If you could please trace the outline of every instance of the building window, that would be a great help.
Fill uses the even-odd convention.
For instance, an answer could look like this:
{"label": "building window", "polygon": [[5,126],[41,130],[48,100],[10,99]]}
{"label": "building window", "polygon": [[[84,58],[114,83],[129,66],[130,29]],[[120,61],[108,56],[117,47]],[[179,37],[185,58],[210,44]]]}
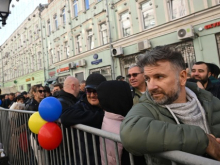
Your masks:
{"label": "building window", "polygon": [[64,45],[64,49],[66,56],[67,59],[69,57],[69,53],[68,42],[65,42]]}
{"label": "building window", "polygon": [[73,2],[73,17],[77,17],[78,15],[78,2],[79,1],[75,0]]}
{"label": "building window", "polygon": [[216,4],[220,4],[220,0],[216,0]]}
{"label": "building window", "polygon": [[94,48],[94,39],[92,30],[88,30],[87,32],[88,38],[87,37],[88,41],[88,50],[90,50]]}
{"label": "building window", "polygon": [[100,23],[100,29],[101,37],[102,45],[103,45],[108,43],[108,39],[107,36],[108,38],[107,33],[107,27],[106,23],[102,23],[101,25]]}
{"label": "building window", "polygon": [[51,35],[51,27],[50,20],[47,21],[48,25],[48,35]]}
{"label": "building window", "polygon": [[123,37],[129,36],[131,33],[131,25],[129,17],[129,15],[128,11],[122,14],[121,15],[120,19],[121,21],[121,25],[122,29]]}
{"label": "building window", "polygon": [[54,20],[55,30],[58,30],[58,21],[56,13],[54,16]]}
{"label": "building window", "polygon": [[88,10],[89,8],[89,0],[84,0],[85,6],[85,10]]}
{"label": "building window", "polygon": [[155,21],[153,7],[151,0],[148,0],[141,4],[141,8],[143,23],[144,29],[147,29],[152,27],[155,26]]}
{"label": "building window", "polygon": [[64,26],[66,23],[65,8],[63,8],[62,11],[62,16],[63,20],[62,18],[63,24]]}
{"label": "building window", "polygon": [[77,50],[77,52],[80,53],[82,52],[81,37],[79,34],[77,37],[76,35],[76,44],[78,52]]}
{"label": "building window", "polygon": [[186,5],[185,0],[170,0],[168,3],[170,18],[171,20],[176,19],[182,17],[186,15]]}

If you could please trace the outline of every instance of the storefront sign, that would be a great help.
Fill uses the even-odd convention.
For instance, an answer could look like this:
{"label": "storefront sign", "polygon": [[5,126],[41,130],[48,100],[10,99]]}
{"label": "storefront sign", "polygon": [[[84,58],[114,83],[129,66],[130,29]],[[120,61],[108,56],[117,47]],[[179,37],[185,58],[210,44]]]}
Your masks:
{"label": "storefront sign", "polygon": [[98,59],[100,60],[92,61],[91,63],[92,65],[96,65],[102,62],[102,59]]}
{"label": "storefront sign", "polygon": [[69,67],[65,67],[63,68],[57,69],[57,73],[65,72],[69,71]]}
{"label": "storefront sign", "polygon": [[218,22],[217,22],[207,25],[204,26],[204,29],[209,29],[220,26],[220,21]]}
{"label": "storefront sign", "polygon": [[97,65],[102,62],[102,59],[98,59],[98,54],[94,54],[93,57],[95,60],[96,61],[92,61],[91,64],[93,65]]}
{"label": "storefront sign", "polygon": [[53,72],[49,72],[49,76],[52,77],[55,75],[55,71],[51,71]]}
{"label": "storefront sign", "polygon": [[26,79],[26,82],[31,81],[31,78],[27,78],[29,79]]}

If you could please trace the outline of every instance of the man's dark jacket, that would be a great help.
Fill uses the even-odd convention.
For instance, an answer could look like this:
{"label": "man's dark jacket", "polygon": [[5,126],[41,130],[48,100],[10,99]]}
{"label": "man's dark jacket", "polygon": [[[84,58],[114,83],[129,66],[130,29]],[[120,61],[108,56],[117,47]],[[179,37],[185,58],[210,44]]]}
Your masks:
{"label": "man's dark jacket", "polygon": [[65,90],[63,90],[59,91],[56,95],[53,96],[55,97],[61,102],[62,106],[62,111],[65,112],[63,111],[69,108],[69,107],[73,105],[77,102],[77,98],[73,95],[64,91]]}
{"label": "man's dark jacket", "polygon": [[25,104],[26,109],[30,111],[38,111],[39,103],[40,102],[37,102],[34,98],[30,98]]}
{"label": "man's dark jacket", "polygon": [[[96,106],[92,106],[87,100],[86,94],[81,97],[81,98],[76,104],[66,109],[61,116],[61,121],[63,125],[67,127],[70,126],[77,124],[82,124],[100,129],[101,129],[102,121],[104,116],[104,112],[100,107]],[[89,155],[90,161],[90,165],[95,165],[95,157],[92,139],[92,135],[88,133],[87,135]],[[85,146],[84,133],[81,131],[79,131],[81,148],[82,154],[83,165],[87,165],[86,158],[86,150]],[[76,154],[76,158],[77,164],[80,164],[80,159],[79,152],[80,152],[79,148],[77,134],[77,132],[74,128],[74,134]],[[99,164],[101,164],[100,152],[100,148],[99,137],[96,136],[95,140],[96,142],[97,156]]]}
{"label": "man's dark jacket", "polygon": [[9,109],[9,105],[12,105],[14,101],[15,100],[11,100],[8,98],[9,99],[5,99],[2,105],[2,107],[7,108],[5,109]]}
{"label": "man's dark jacket", "polygon": [[208,83],[206,89],[204,89],[212,93],[213,95],[214,96],[218,98],[219,100],[220,98],[220,84],[216,83],[212,83],[210,79],[208,79]]}

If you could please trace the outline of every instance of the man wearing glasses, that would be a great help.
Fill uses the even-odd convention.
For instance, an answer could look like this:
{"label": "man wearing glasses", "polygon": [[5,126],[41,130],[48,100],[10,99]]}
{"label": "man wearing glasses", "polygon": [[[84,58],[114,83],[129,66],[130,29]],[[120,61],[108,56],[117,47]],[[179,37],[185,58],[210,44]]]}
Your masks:
{"label": "man wearing glasses", "polygon": [[[102,108],[100,106],[96,89],[98,85],[107,80],[106,79],[106,78],[100,74],[92,74],[90,75],[89,75],[86,81],[86,92],[75,105],[71,106],[65,110],[61,116],[61,121],[64,126],[68,127],[77,124],[82,124],[101,129],[102,121],[104,116],[104,112]],[[81,152],[82,156],[83,163],[81,163],[85,165],[87,164],[86,159],[86,150],[85,145],[84,136],[83,132],[80,132],[80,136],[81,150],[79,150],[78,146],[78,142],[77,133],[75,132],[74,134],[75,144],[77,164],[80,164],[80,159],[79,152]],[[95,164],[95,156],[93,146],[92,136],[91,134],[87,134],[88,146],[90,162],[91,165]],[[99,164],[101,164],[100,159],[99,143],[99,139],[100,138],[96,137],[96,145]]]}
{"label": "man wearing glasses", "polygon": [[144,94],[146,90],[146,85],[147,87],[145,80],[143,68],[140,67],[136,65],[131,65],[128,70],[128,74],[127,77],[131,86],[132,86],[132,92],[133,100],[133,104],[137,104],[139,100],[139,99],[142,95],[143,94]]}

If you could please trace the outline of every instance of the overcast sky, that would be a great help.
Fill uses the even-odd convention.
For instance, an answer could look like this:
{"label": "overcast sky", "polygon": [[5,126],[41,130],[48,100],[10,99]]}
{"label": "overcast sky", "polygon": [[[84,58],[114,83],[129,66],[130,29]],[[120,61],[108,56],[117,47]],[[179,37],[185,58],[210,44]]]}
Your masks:
{"label": "overcast sky", "polygon": [[1,26],[0,33],[0,45],[2,45],[10,36],[25,19],[26,18],[28,17],[41,2],[41,4],[45,4],[49,1],[47,0],[12,0],[10,7],[11,14],[9,16],[6,22],[7,23],[3,28],[2,25],[1,21],[0,23],[0,28]]}

